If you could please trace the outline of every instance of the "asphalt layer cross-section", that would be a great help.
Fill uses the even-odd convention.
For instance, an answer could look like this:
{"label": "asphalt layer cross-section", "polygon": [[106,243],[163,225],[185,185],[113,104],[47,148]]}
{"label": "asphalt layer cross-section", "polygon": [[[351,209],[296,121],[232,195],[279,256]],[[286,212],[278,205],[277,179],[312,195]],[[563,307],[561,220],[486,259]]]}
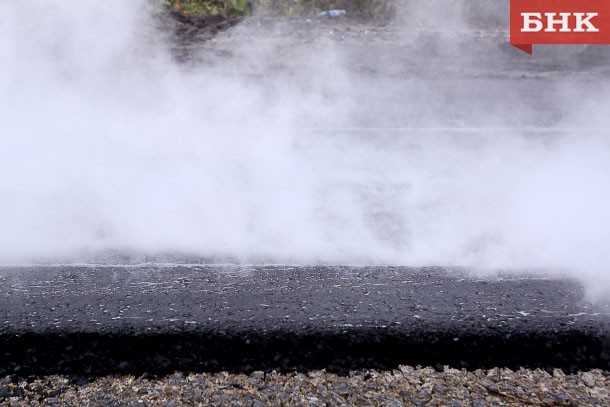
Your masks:
{"label": "asphalt layer cross-section", "polygon": [[160,374],[176,371],[234,371],[312,369],[324,368],[338,373],[357,368],[390,368],[403,364],[476,368],[493,366],[580,369],[610,367],[610,316],[608,307],[594,306],[583,300],[583,289],[575,280],[512,274],[481,278],[461,269],[388,267],[286,266],[140,265],[136,266],[57,266],[0,268],[0,374],[55,374],[101,375],[113,373]]}

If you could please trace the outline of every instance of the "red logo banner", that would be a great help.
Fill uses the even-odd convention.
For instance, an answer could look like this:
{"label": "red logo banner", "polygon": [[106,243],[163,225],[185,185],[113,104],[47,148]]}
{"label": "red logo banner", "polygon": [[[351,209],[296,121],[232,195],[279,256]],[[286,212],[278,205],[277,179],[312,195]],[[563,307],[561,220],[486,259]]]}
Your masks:
{"label": "red logo banner", "polygon": [[610,0],[510,0],[510,44],[532,55],[532,44],[610,44]]}

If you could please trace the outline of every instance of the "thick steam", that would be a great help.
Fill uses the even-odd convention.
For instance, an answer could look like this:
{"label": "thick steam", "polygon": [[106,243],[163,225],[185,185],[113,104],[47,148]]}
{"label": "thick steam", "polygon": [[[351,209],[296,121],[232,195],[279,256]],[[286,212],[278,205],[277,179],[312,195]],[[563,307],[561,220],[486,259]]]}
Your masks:
{"label": "thick steam", "polygon": [[[0,260],[5,263],[40,261],[83,261],[110,251],[155,256],[174,255],[279,262],[379,263],[524,268],[569,271],[596,286],[600,293],[608,293],[610,258],[610,150],[605,137],[606,104],[601,92],[551,81],[536,85],[536,81],[455,80],[438,75],[421,81],[392,75],[401,69],[380,61],[377,77],[354,73],[354,58],[338,44],[322,42],[288,49],[253,35],[248,43],[231,43],[230,35],[220,36],[217,47],[231,47],[232,58],[215,58],[211,44],[206,66],[185,66],[173,62],[145,12],[145,2],[116,0],[8,1],[0,2]],[[473,70],[490,47],[461,47],[448,35],[433,47],[434,56],[451,55],[450,63]],[[557,128],[595,128],[591,131],[548,133],[505,129],[531,126],[540,118],[539,107],[561,113],[539,120]],[[430,14],[438,5],[416,6],[411,5],[394,25],[409,24]],[[514,87],[557,88],[537,105]],[[469,29],[463,13],[445,13],[446,27],[461,31]],[[417,48],[415,32],[401,29],[403,42]],[[365,130],[361,128],[403,128],[399,130]],[[421,46],[421,58],[429,57]]]}

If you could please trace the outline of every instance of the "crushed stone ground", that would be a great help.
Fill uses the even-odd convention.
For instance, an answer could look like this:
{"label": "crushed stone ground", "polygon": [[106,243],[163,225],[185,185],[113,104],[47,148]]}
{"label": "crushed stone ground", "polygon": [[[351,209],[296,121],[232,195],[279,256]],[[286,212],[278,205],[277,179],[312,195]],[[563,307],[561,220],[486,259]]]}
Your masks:
{"label": "crushed stone ground", "polygon": [[354,371],[344,377],[323,371],[297,372],[287,374],[255,372],[249,375],[223,373],[174,374],[158,378],[145,374],[139,377],[129,376],[112,376],[93,379],[59,376],[16,378],[11,376],[0,379],[0,404],[5,405],[149,405],[153,406],[208,405],[257,406],[274,405],[347,406],[523,406],[597,406],[610,405],[610,371],[595,370],[567,375],[557,369],[551,372],[525,369],[514,371],[504,368],[470,371],[447,368],[440,372],[430,368],[402,366],[392,371]]}

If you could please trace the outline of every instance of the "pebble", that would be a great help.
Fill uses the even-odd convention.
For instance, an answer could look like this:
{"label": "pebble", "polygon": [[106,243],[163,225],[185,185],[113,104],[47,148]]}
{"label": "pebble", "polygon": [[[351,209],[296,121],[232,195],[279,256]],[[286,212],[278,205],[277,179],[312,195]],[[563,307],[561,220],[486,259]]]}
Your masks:
{"label": "pebble", "polygon": [[282,374],[277,372],[229,373],[176,373],[165,377],[121,375],[76,380],[60,375],[22,378],[8,376],[0,379],[0,405],[58,405],[67,406],[90,405],[136,405],[159,406],[214,405],[249,406],[279,405],[346,406],[354,405],[393,406],[411,405],[420,406],[519,406],[523,405],[590,406],[610,405],[610,372],[597,369],[568,375],[557,369],[552,375],[543,370],[522,369],[515,371],[504,368],[470,371],[445,367],[442,372],[428,367],[401,366],[394,371],[353,371],[343,377],[323,370]]}

